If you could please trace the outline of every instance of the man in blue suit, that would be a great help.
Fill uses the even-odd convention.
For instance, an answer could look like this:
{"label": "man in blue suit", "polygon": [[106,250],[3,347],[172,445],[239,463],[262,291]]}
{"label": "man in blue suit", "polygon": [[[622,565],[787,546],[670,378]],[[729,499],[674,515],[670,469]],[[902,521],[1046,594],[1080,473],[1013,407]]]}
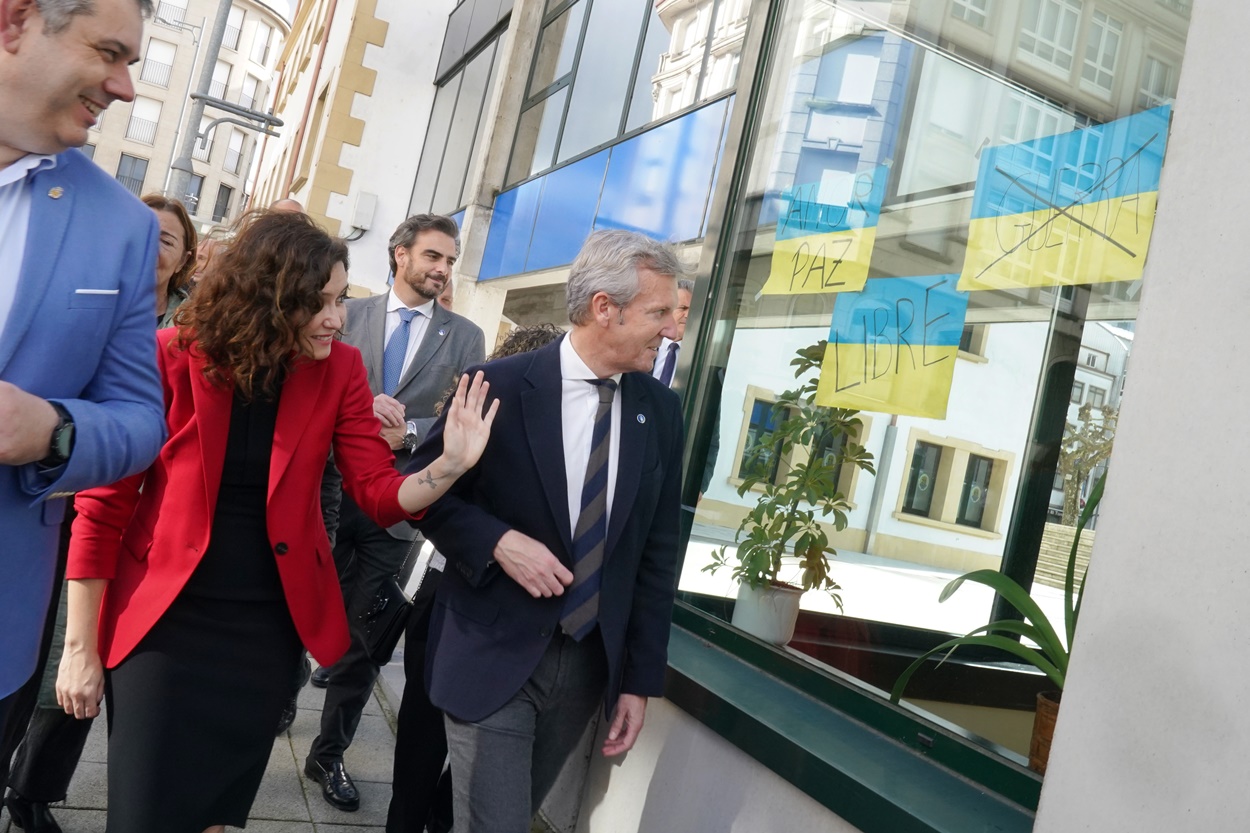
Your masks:
{"label": "man in blue suit", "polygon": [[[678,397],[650,375],[661,339],[676,337],[677,278],[684,270],[670,247],[629,231],[594,232],[570,268],[566,295],[572,332],[546,348],[484,365],[492,396],[500,398],[500,414],[481,460],[428,512],[419,526],[448,560],[430,625],[427,677],[431,701],[445,712],[454,790],[454,829],[460,833],[512,833],[525,830],[600,701],[611,721],[603,753],[616,756],[631,748],[643,723],[647,697],[663,694],[671,611],[676,581],[682,429]],[[419,466],[441,453],[441,421],[416,453],[410,466]]]}
{"label": "man in blue suit", "polygon": [[[163,400],[155,363],[155,268],[158,228],[153,213],[77,150],[102,110],[115,100],[132,101],[134,94],[128,66],[139,59],[143,16],[151,11],[150,0],[0,0],[0,273],[0,534],[0,726],[13,704],[13,695],[34,672],[53,581],[58,533],[68,495],[88,487],[112,482],[151,464],[164,438]],[[73,646],[66,646],[66,661],[73,661]]]}

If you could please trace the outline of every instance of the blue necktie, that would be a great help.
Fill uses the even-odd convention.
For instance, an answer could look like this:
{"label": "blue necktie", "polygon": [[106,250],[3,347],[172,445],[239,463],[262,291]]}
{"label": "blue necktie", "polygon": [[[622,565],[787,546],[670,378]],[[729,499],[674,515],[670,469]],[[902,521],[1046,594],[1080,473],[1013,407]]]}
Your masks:
{"label": "blue necktie", "polygon": [[672,378],[674,373],[677,353],[679,346],[679,342],[670,342],[659,379],[667,387],[671,387]]}
{"label": "blue necktie", "polygon": [[383,393],[393,395],[398,388],[402,372],[409,339],[411,321],[420,312],[402,308],[398,310],[401,322],[392,334],[385,347],[383,358]]}
{"label": "blue necktie", "polygon": [[573,582],[565,590],[565,599],[560,625],[564,632],[578,642],[591,631],[597,622],[601,576],[607,532],[607,497],[612,403],[617,386],[615,380],[586,380],[596,386],[599,398],[592,435],[591,451],[587,464],[581,498],[581,507],[573,537]]}

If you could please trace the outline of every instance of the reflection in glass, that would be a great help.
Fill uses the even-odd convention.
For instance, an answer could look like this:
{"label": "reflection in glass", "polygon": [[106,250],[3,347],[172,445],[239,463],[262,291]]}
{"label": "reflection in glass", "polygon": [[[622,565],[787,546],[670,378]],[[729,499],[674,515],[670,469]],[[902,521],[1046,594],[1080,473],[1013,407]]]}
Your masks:
{"label": "reflection in glass", "polygon": [[907,487],[902,508],[904,512],[917,515],[928,516],[931,510],[933,497],[938,478],[938,468],[941,458],[941,446],[917,441],[913,455]]}
{"label": "reflection in glass", "polygon": [[532,96],[566,75],[572,70],[586,5],[584,2],[577,2],[544,27],[541,33],[527,96]]}
{"label": "reflection in glass", "polygon": [[410,213],[421,213],[430,211],[443,155],[447,145],[447,138],[454,108],[464,74],[462,70],[438,88],[432,109],[415,181],[410,206]]}
{"label": "reflection in glass", "polygon": [[582,48],[582,58],[572,85],[571,99],[557,159],[562,161],[613,139],[619,133],[621,116],[637,46],[636,37],[627,36],[640,31],[645,6],[636,2],[596,3],[592,7]]}
{"label": "reflection in glass", "polygon": [[510,163],[507,180],[509,185],[552,166],[558,130],[568,91],[567,87],[554,93],[523,112],[520,119],[512,159]]}
{"label": "reflection in glass", "polygon": [[[999,570],[1024,582],[1046,614],[1062,619],[1062,593],[1044,579],[1045,552],[1058,552],[1090,485],[1107,463],[1132,340],[1145,248],[1123,242],[1130,229],[1150,229],[1169,112],[1142,112],[1171,100],[1185,44],[1184,20],[1161,30],[1152,21],[1173,15],[1156,0],[1127,0],[1105,8],[1072,0],[948,0],[944,2],[783,0],[737,192],[733,194],[727,258],[715,278],[723,292],[696,331],[711,334],[701,350],[718,394],[698,403],[692,447],[723,450],[689,460],[687,494],[700,493],[679,587],[721,611],[738,590],[731,580],[700,573],[717,547],[734,548],[736,523],[754,506],[752,493],[738,495],[749,438],[762,433],[776,394],[796,386],[787,358],[797,349],[829,338],[822,384],[832,405],[850,382],[878,392],[857,439],[872,455],[878,470],[841,478],[851,508],[846,527],[824,529],[839,554],[832,567],[849,618],[962,634],[990,620],[992,593],[969,587],[942,604],[937,599],[946,582],[973,569]],[[830,332],[841,297],[837,282],[785,280],[800,271],[843,269],[852,248],[868,268],[859,297],[886,297],[890,280],[908,278],[918,287],[961,278],[973,255],[1001,255],[1003,280],[991,287],[960,288],[962,320],[941,323],[950,340],[929,342],[924,293],[866,313],[854,340]],[[854,666],[831,645],[833,607],[824,596],[808,593],[792,649],[886,688],[894,681],[866,660]],[[698,41],[659,10],[672,41],[652,74],[656,115],[675,103],[662,96],[675,55]],[[916,403],[888,380],[940,366],[951,380],[935,400]],[[882,182],[880,210],[857,210],[855,181]],[[992,177],[1014,177],[983,215]],[[1104,268],[1128,248],[1137,272]],[[821,457],[836,439],[811,437],[807,451]],[[857,368],[855,375],[832,376],[833,358]],[[1127,219],[1114,229],[1105,221],[1121,210]],[[681,13],[697,26],[696,2]],[[990,738],[1022,752],[1010,736]],[[693,484],[710,467],[707,483]]]}

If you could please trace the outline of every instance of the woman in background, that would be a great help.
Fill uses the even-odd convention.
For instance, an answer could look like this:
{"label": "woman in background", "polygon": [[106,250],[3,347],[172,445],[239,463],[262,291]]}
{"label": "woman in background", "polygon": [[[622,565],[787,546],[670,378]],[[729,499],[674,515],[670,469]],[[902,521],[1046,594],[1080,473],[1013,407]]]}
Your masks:
{"label": "woman in background", "polygon": [[157,260],[156,289],[158,329],[170,326],[177,308],[189,298],[192,285],[190,277],[195,267],[198,236],[186,209],[180,201],[167,198],[159,194],[147,194],[140,199],[157,215],[160,227]]}
{"label": "woman in background", "polygon": [[333,665],[349,644],[346,616],[318,501],[322,470],[332,447],[348,493],[382,527],[413,518],[477,460],[486,442],[497,404],[483,415],[487,385],[462,379],[450,411],[448,451],[428,468],[406,477],[394,471],[390,449],[381,438],[360,353],[335,339],[345,320],[348,250],[304,215],[271,212],[249,217],[179,316],[178,328],[158,333],[157,357],[164,385],[169,439],[149,470],[113,485],[80,493],[67,574],[70,580],[66,647],[57,686],[58,701],[76,716],[93,717],[106,689],[109,709],[108,833],[197,833],[244,825],[269,758],[279,713],[291,693],[303,645],[322,665]]}

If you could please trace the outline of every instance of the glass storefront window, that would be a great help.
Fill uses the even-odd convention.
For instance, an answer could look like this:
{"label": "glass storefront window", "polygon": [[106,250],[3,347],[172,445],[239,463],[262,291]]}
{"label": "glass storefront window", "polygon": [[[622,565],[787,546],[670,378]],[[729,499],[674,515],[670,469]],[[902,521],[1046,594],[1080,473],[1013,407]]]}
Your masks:
{"label": "glass storefront window", "polygon": [[[864,429],[849,441],[869,451],[877,471],[841,471],[836,482],[850,504],[845,527],[824,529],[839,554],[832,564],[848,623],[963,634],[1001,615],[990,590],[967,585],[943,604],[937,598],[948,581],[975,568],[1001,571],[1026,585],[1042,608],[1062,622],[1062,592],[1041,563],[1062,541],[1109,456],[1124,383],[1185,31],[1156,0],[1122,0],[1113,6],[1075,0],[856,0],[780,0],[757,107],[733,190],[699,345],[686,494],[697,499],[679,587],[688,602],[722,612],[738,592],[728,572],[702,572],[722,545],[734,553],[736,529],[759,495],[737,490],[749,473],[774,478],[809,459],[836,460],[849,438],[815,437],[785,460],[767,443],[778,395],[796,387],[791,361],[799,351],[825,341],[818,403],[859,410]],[[841,651],[834,640],[836,608],[827,594],[808,592],[790,652],[889,690],[895,676],[868,651]],[[969,703],[948,692],[947,701],[925,699],[924,708],[957,723],[970,719]],[[1020,734],[974,721],[974,731],[1023,755]],[[674,43],[699,48],[688,29],[672,32]],[[653,114],[662,110],[663,84],[656,82]],[[795,559],[778,578],[799,580]]]}

